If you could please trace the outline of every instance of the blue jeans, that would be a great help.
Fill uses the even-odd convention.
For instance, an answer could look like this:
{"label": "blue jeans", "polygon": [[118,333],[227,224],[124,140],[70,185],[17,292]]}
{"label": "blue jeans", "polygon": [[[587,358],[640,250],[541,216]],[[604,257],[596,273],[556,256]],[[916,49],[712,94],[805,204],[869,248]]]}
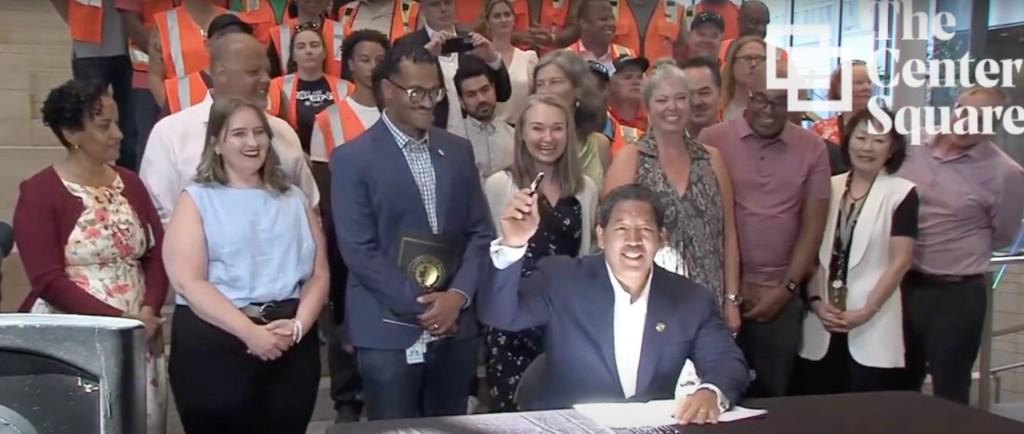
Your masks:
{"label": "blue jeans", "polygon": [[405,350],[386,350],[357,348],[358,367],[363,381],[363,392],[368,420],[374,420],[463,415],[467,413],[467,402],[472,380],[475,375],[477,358],[477,338],[456,340],[452,337],[429,343],[424,363],[411,365],[406,362]]}
{"label": "blue jeans", "polygon": [[138,152],[136,123],[132,114],[131,99],[133,69],[130,58],[126,55],[119,56],[86,58],[72,58],[72,70],[74,79],[81,82],[88,82],[105,88],[109,86],[112,90],[112,96],[118,107],[120,126],[123,136],[120,153],[116,165],[134,171],[138,170],[140,156]]}

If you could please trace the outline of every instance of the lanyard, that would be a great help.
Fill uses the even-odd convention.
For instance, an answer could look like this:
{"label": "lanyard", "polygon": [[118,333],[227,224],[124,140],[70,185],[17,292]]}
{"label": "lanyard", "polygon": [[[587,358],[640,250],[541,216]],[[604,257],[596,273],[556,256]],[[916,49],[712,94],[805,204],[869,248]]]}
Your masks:
{"label": "lanyard", "polygon": [[[874,179],[871,179],[871,183],[862,197],[853,199],[850,195],[850,186],[853,182],[853,173],[846,177],[846,187],[843,191],[843,196],[840,200],[840,211],[836,223],[836,232],[833,238],[833,255],[836,266],[834,270],[835,274],[828,289],[836,293],[832,299],[834,305],[839,304],[837,307],[845,310],[847,282],[847,274],[849,270],[850,248],[853,244],[853,232],[857,227],[857,222],[860,218],[860,212],[874,184]],[[849,207],[842,206],[849,199]]]}

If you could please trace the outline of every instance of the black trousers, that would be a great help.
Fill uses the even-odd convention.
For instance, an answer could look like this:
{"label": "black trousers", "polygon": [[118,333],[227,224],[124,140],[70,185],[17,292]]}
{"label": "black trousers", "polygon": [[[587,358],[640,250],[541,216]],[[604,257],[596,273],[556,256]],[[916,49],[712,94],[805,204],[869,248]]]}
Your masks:
{"label": "black trousers", "polygon": [[794,378],[793,393],[801,395],[834,394],[856,392],[871,392],[901,390],[906,388],[905,370],[901,368],[880,368],[865,366],[855,361],[849,352],[848,335],[844,333],[832,333],[828,349],[822,360],[814,361],[798,357]]}
{"label": "black trousers", "polygon": [[136,172],[141,161],[140,146],[136,141],[138,136],[134,114],[131,104],[132,98],[132,78],[133,72],[131,60],[127,55],[108,57],[82,58],[72,58],[72,71],[74,79],[81,82],[89,82],[104,87],[110,86],[112,90],[112,96],[118,107],[120,127],[123,135],[119,157],[115,164]]}
{"label": "black trousers", "polygon": [[[245,344],[234,336],[199,318],[188,307],[179,305],[175,310],[172,323],[171,348],[168,370],[170,384],[185,432],[189,434],[255,433],[262,434],[304,434],[312,416],[317,394],[320,376],[319,342],[315,333],[310,333],[277,360],[266,362],[248,354]],[[316,330],[315,325],[310,325],[310,330]]]}
{"label": "black trousers", "polygon": [[910,270],[901,283],[904,313],[904,330],[907,347],[907,374],[908,388],[920,390],[927,374],[931,375],[934,396],[969,405],[972,370],[980,348],[982,331],[987,305],[987,281],[982,275],[957,281],[944,280]]}
{"label": "black trousers", "polygon": [[345,293],[348,270],[340,251],[333,219],[330,184],[330,172],[328,164],[314,162],[311,169],[321,194],[320,209],[326,239],[329,267],[331,271],[330,292],[329,299],[332,305],[332,315],[333,323],[328,329],[328,361],[331,380],[331,395],[336,413],[336,423],[358,421],[362,412],[363,404],[361,399],[362,385],[355,354],[346,352],[344,346],[348,338],[344,327]]}
{"label": "black trousers", "polygon": [[807,312],[802,297],[794,296],[790,302],[774,320],[767,322],[744,321],[736,342],[742,350],[752,372],[753,379],[745,396],[752,398],[784,396],[788,393],[795,362],[801,342],[803,317]]}

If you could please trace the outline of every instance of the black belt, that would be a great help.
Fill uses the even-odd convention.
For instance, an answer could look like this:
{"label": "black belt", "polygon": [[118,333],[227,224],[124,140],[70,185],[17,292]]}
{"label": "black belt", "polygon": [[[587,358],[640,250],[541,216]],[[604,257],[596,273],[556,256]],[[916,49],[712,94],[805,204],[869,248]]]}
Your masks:
{"label": "black belt", "polygon": [[914,282],[938,284],[967,282],[985,278],[985,274],[955,275],[948,275],[924,273],[917,270],[912,269],[906,272],[904,279]]}
{"label": "black belt", "polygon": [[295,318],[300,300],[294,299],[287,300],[263,303],[254,303],[240,308],[240,311],[256,323],[265,324],[282,319],[290,319]]}

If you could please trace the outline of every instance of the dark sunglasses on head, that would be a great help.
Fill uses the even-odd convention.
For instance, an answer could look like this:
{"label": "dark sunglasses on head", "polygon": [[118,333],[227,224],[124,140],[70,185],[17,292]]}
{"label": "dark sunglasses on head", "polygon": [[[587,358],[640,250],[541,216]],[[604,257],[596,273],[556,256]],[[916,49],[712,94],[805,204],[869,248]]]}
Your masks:
{"label": "dark sunglasses on head", "polygon": [[319,31],[321,27],[320,23],[315,21],[311,22],[307,22],[301,23],[295,26],[294,29],[296,33],[302,31],[312,30],[315,31]]}

